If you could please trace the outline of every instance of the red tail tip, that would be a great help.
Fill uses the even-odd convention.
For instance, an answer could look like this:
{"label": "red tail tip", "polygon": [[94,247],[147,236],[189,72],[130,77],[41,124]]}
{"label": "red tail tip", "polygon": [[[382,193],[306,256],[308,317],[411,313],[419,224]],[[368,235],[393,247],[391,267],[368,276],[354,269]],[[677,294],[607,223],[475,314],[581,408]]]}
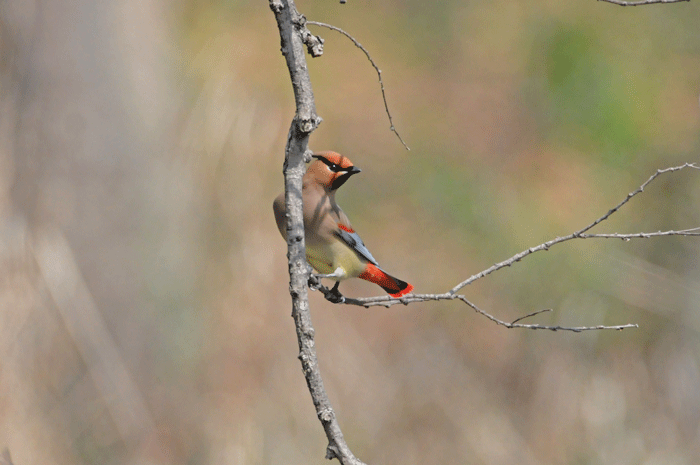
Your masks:
{"label": "red tail tip", "polygon": [[410,284],[407,284],[407,287],[397,293],[393,294],[389,294],[394,298],[398,298],[411,293],[414,290],[414,286]]}
{"label": "red tail tip", "polygon": [[390,296],[397,298],[403,296],[411,292],[414,288],[412,285],[391,276],[373,264],[368,263],[365,269],[358,277],[376,284],[383,288]]}

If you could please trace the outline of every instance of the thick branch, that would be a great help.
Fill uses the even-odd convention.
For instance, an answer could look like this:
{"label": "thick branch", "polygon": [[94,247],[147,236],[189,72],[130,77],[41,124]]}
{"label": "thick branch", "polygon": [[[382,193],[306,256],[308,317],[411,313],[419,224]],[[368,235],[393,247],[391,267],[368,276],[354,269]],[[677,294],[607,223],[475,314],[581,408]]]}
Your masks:
{"label": "thick branch", "polygon": [[296,9],[293,0],[269,0],[270,7],[275,14],[281,38],[281,50],[286,59],[295,96],[296,113],[289,132],[285,155],[284,171],[285,181],[285,200],[287,215],[288,258],[290,278],[290,292],[292,299],[292,313],[295,323],[303,372],[318,416],[324,428],[329,442],[326,455],[328,459],[336,458],[344,465],[365,465],[352,454],[345,442],[324,387],[315,350],[314,333],[309,310],[307,281],[309,272],[306,256],[302,208],[302,180],[305,169],[305,160],[310,134],[322,120],[316,114],[313,94],[304,52],[304,44],[314,56],[321,55],[323,40],[309,33],[305,25],[305,19]]}

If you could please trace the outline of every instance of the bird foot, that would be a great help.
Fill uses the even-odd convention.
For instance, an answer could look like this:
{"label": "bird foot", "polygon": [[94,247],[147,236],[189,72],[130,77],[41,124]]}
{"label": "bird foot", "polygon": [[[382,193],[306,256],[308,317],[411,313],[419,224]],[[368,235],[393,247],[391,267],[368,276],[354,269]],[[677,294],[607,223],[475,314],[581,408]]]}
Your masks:
{"label": "bird foot", "polygon": [[329,301],[336,304],[345,302],[345,298],[339,291],[338,289],[340,281],[335,282],[337,283],[330,289],[326,288],[321,284],[319,275],[310,274],[308,282],[309,286],[311,289],[319,291],[323,293],[325,298]]}
{"label": "bird foot", "polygon": [[345,297],[340,293],[338,289],[340,281],[337,281],[335,285],[326,293],[324,293],[324,297],[329,301],[333,303],[345,303]]}

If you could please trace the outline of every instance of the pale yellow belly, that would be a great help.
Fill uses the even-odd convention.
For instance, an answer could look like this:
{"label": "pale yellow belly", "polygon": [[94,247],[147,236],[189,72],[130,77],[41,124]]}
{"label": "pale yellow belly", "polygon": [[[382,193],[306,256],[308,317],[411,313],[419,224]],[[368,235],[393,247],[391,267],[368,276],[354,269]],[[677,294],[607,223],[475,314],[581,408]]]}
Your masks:
{"label": "pale yellow belly", "polygon": [[342,242],[338,241],[328,244],[318,244],[311,246],[307,246],[307,259],[312,266],[321,274],[328,274],[333,273],[340,267],[346,275],[336,280],[341,280],[356,277],[363,272],[366,265],[358,256],[355,252]]}

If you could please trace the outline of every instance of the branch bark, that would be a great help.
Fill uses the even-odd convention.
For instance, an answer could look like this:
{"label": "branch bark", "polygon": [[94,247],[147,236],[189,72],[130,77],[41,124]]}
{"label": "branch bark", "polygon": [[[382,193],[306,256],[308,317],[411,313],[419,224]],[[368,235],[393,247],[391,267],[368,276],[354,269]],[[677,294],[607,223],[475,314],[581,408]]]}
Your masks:
{"label": "branch bark", "polygon": [[323,40],[307,31],[305,17],[297,11],[293,0],[269,0],[269,5],[275,16],[280,33],[282,53],[285,57],[295,96],[296,112],[289,131],[285,154],[284,166],[288,253],[290,280],[290,293],[292,300],[292,313],[295,323],[302,368],[318,417],[322,424],[329,442],[326,453],[326,459],[337,458],[342,465],[365,465],[353,455],[346,443],[325,390],[319,367],[314,344],[314,331],[311,320],[308,299],[308,279],[310,271],[306,259],[302,206],[302,180],[305,170],[309,136],[322,120],[316,113],[313,94],[304,51],[305,44],[311,56],[321,56]]}
{"label": "branch bark", "polygon": [[638,6],[654,4],[678,3],[683,2],[688,2],[691,0],[643,0],[635,1],[613,0],[597,0],[621,6]]}

